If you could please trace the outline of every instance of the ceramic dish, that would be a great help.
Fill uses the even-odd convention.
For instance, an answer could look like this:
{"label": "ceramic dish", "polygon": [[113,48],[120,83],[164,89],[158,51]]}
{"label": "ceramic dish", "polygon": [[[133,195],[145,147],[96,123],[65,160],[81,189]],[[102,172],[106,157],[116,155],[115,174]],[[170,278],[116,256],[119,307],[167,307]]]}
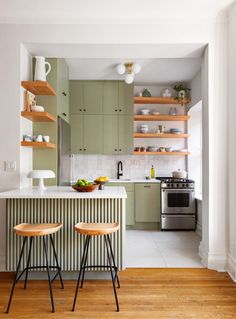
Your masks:
{"label": "ceramic dish", "polygon": [[72,188],[78,192],[91,192],[95,190],[96,188],[97,190],[98,185],[96,184],[91,184],[93,185],[81,186],[77,185],[73,185]]}
{"label": "ceramic dish", "polygon": [[140,112],[142,115],[149,115],[150,114],[150,110],[148,109],[141,109]]}
{"label": "ceramic dish", "polygon": [[154,111],[153,110],[152,115],[160,115],[160,112]]}

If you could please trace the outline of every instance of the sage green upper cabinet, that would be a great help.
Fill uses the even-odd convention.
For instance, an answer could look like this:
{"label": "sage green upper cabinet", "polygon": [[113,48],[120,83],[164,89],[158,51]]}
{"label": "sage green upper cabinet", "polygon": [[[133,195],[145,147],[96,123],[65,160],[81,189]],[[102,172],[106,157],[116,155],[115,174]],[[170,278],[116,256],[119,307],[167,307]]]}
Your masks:
{"label": "sage green upper cabinet", "polygon": [[118,154],[119,148],[119,128],[118,115],[104,115],[104,125],[103,129],[104,149],[104,154]]}
{"label": "sage green upper cabinet", "polygon": [[119,153],[122,154],[132,154],[133,150],[133,116],[131,115],[119,115]]}
{"label": "sage green upper cabinet", "polygon": [[142,183],[138,184],[135,184],[135,221],[138,222],[160,222],[160,184]]}
{"label": "sage green upper cabinet", "polygon": [[75,154],[103,154],[103,116],[99,115],[95,115],[71,114],[70,118],[71,132],[71,152]]}
{"label": "sage green upper cabinet", "polygon": [[133,115],[134,113],[134,100],[133,102],[134,89],[133,84],[127,84],[123,81],[119,81],[118,83],[119,91],[119,113],[122,114]]}
{"label": "sage green upper cabinet", "polygon": [[57,62],[57,95],[58,103],[57,114],[66,121],[69,122],[69,69],[67,64],[65,60],[63,59],[58,59]]}
{"label": "sage green upper cabinet", "polygon": [[103,98],[104,114],[122,114],[131,115],[134,113],[133,110],[133,93],[134,89],[132,84],[127,84],[123,81],[104,81],[103,92]]}
{"label": "sage green upper cabinet", "polygon": [[84,124],[83,119],[83,115],[75,114],[71,114],[70,116],[71,134],[71,152],[74,154],[84,153],[83,132],[83,128]]}
{"label": "sage green upper cabinet", "polygon": [[103,152],[103,116],[101,115],[84,115],[83,130],[84,149],[84,153],[91,154],[102,154]]}
{"label": "sage green upper cabinet", "polygon": [[87,81],[72,80],[70,83],[70,114],[83,114],[94,115],[99,114],[97,115],[103,114],[103,81]]}
{"label": "sage green upper cabinet", "polygon": [[70,109],[70,114],[76,114],[83,113],[83,109],[84,105],[83,100],[83,81],[74,80],[70,80],[69,83],[69,91],[70,97],[69,101]]}
{"label": "sage green upper cabinet", "polygon": [[84,103],[83,109],[86,114],[90,114],[92,115],[99,114],[103,114],[103,82],[101,81],[84,81],[83,84],[83,94],[84,98],[83,105]]}
{"label": "sage green upper cabinet", "polygon": [[117,81],[104,81],[103,90],[103,104],[104,114],[110,115],[117,114],[118,114],[119,110],[119,82]]}

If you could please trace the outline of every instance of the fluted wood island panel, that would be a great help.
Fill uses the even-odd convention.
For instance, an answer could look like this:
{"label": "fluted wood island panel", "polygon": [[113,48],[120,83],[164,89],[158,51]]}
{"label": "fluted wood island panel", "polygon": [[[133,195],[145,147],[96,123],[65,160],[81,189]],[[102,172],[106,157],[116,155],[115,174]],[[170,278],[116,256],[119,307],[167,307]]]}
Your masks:
{"label": "fluted wood island panel", "polygon": [[[63,271],[75,271],[79,270],[82,251],[85,237],[80,235],[74,231],[74,225],[79,222],[120,222],[120,230],[116,233],[112,235],[112,244],[117,264],[120,270],[125,268],[124,255],[125,215],[125,204],[126,194],[122,187],[117,187],[117,196],[106,196],[101,192],[96,194],[94,193],[90,199],[88,194],[75,196],[75,193],[72,194],[73,198],[67,198],[61,194],[62,198],[45,198],[35,195],[31,198],[7,198],[7,270],[12,271],[16,269],[16,265],[18,260],[23,238],[13,233],[13,227],[17,224],[25,222],[28,223],[52,223],[63,222],[63,228],[54,235],[55,245],[58,252],[58,257]],[[107,265],[107,261],[103,236],[96,236],[91,239],[91,242],[88,259],[88,264],[98,264]],[[42,243],[40,239],[36,238],[32,253],[31,265],[44,264],[44,259]],[[51,264],[53,264],[52,251],[50,251],[50,256]],[[23,257],[23,261],[26,262],[26,252]],[[112,192],[114,192],[114,187],[107,187],[107,189],[113,188]],[[119,196],[119,190],[123,189]],[[4,197],[3,192],[0,197]],[[101,193],[102,198],[99,197]]]}

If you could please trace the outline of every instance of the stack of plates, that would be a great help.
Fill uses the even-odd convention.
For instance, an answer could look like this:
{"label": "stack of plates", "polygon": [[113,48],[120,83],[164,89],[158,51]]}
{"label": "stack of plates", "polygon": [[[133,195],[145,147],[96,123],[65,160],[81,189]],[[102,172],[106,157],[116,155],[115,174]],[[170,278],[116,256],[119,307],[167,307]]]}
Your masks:
{"label": "stack of plates", "polygon": [[176,128],[171,128],[170,131],[171,134],[180,134],[184,132],[180,129]]}

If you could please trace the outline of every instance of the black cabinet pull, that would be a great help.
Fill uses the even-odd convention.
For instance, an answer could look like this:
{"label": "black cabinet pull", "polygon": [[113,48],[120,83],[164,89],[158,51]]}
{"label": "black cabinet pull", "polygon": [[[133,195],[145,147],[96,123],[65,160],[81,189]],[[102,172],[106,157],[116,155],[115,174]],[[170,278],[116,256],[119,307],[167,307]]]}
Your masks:
{"label": "black cabinet pull", "polygon": [[66,116],[66,113],[63,112],[62,115],[65,116]]}
{"label": "black cabinet pull", "polygon": [[83,150],[86,151],[86,148]]}
{"label": "black cabinet pull", "polygon": [[84,109],[82,110],[86,112],[86,109]]}
{"label": "black cabinet pull", "polygon": [[115,113],[116,112],[119,110],[115,109]]}
{"label": "black cabinet pull", "polygon": [[67,96],[66,92],[62,92],[63,95],[66,96]]}
{"label": "black cabinet pull", "polygon": [[79,110],[82,111],[82,109]]}
{"label": "black cabinet pull", "polygon": [[151,188],[151,185],[145,185],[144,188]]}
{"label": "black cabinet pull", "polygon": [[80,148],[80,151],[82,151],[82,148]]}
{"label": "black cabinet pull", "polygon": [[119,109],[119,112],[123,111],[121,110],[123,109]]}
{"label": "black cabinet pull", "polygon": [[119,151],[122,151],[122,149],[119,149]]}
{"label": "black cabinet pull", "polygon": [[117,151],[117,149],[114,150]]}

